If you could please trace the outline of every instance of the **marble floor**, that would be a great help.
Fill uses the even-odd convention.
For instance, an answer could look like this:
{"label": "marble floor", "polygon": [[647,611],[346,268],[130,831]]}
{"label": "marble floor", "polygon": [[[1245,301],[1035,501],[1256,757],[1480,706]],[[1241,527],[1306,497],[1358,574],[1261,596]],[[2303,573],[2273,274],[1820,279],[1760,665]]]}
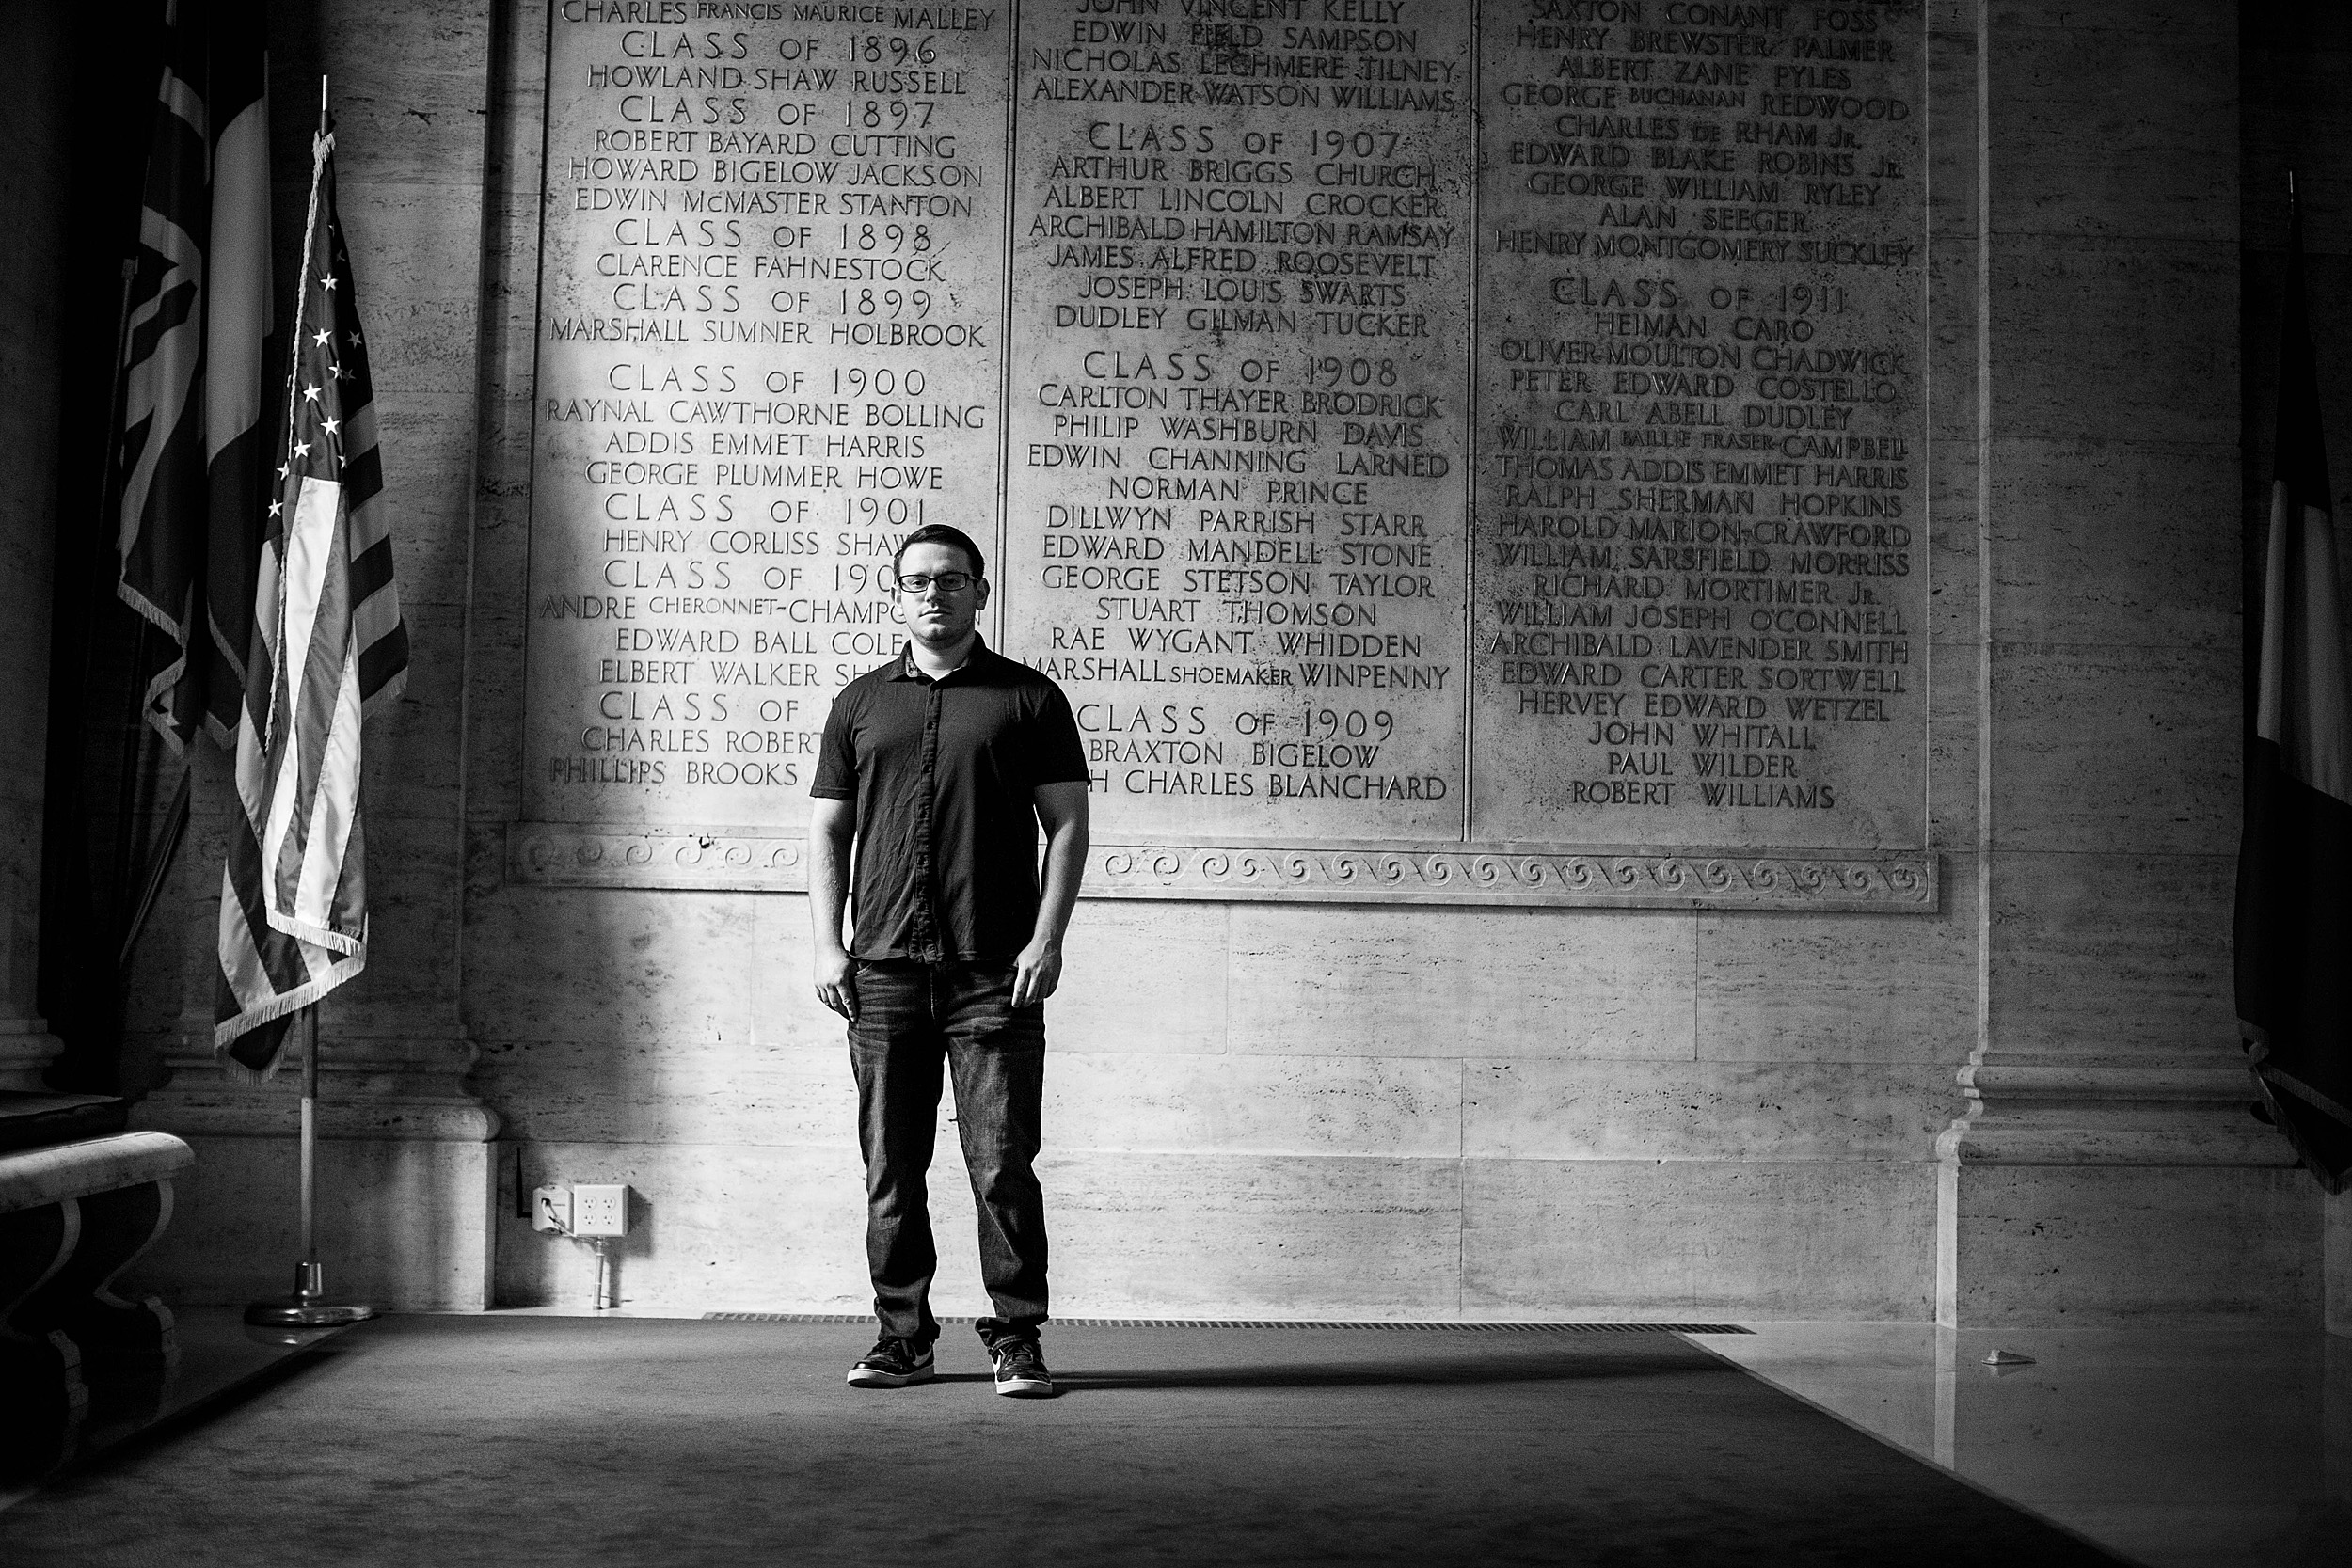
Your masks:
{"label": "marble floor", "polygon": [[[181,1307],[175,1314],[178,1354],[152,1377],[130,1386],[98,1385],[70,1438],[61,1440],[67,1465],[82,1463],[126,1444],[201,1422],[217,1403],[249,1390],[293,1358],[342,1334],[341,1328],[309,1329],[256,1328],[244,1323],[242,1307]],[[0,1512],[38,1492],[40,1481],[24,1476],[0,1475]]]}
{"label": "marble floor", "polygon": [[[2012,1329],[1950,1332],[1921,1324],[1754,1323],[1752,1336],[1706,1336],[1693,1341],[1823,1410],[2151,1568],[2260,1568],[2352,1564],[2352,1340],[2318,1333],[2176,1327]],[[2030,1357],[2030,1364],[1993,1367],[1983,1361],[1996,1348]]]}

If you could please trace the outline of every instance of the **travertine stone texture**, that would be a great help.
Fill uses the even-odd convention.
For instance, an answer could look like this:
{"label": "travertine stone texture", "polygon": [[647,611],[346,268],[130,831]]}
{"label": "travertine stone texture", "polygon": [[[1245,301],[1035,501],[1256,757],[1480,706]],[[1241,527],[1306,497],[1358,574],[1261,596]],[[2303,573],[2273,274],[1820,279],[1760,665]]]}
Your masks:
{"label": "travertine stone texture", "polygon": [[2318,1322],[2321,1307],[2320,1192],[2300,1170],[2126,1164],[1971,1164],[1946,1168],[1943,1203],[1958,1214],[1944,1229],[1950,1248],[1945,1317],[1966,1325],[2217,1317]]}
{"label": "travertine stone texture", "polygon": [[1808,1163],[1473,1161],[1464,1168],[1463,1307],[1493,1316],[1684,1316],[1724,1314],[1758,1318],[1918,1319],[1931,1309],[1929,1263],[1934,1238],[1933,1175],[1925,1164],[1847,1160]]}
{"label": "travertine stone texture", "polygon": [[1954,855],[1947,867],[1945,913],[1935,921],[1894,922],[1861,918],[1708,913],[1698,916],[1698,984],[1693,1005],[1700,1058],[1761,1063],[1894,1062],[1947,1067],[1964,1056],[1973,1038],[1974,981],[1970,938],[1977,906],[1973,861]]}
{"label": "travertine stone texture", "polygon": [[1995,848],[2004,852],[2165,854],[2189,856],[2234,852],[2237,765],[2234,738],[2238,714],[2235,649],[2012,641],[1995,648],[1991,726],[2003,742],[1996,769]]}
{"label": "travertine stone texture", "polygon": [[[318,1144],[319,1252],[330,1298],[405,1310],[482,1310],[489,1302],[494,1146],[482,1140],[346,1139],[329,1134]],[[232,1303],[281,1296],[289,1290],[299,1253],[299,1218],[292,1198],[298,1182],[297,1148],[292,1137],[189,1134],[196,1164],[175,1180],[172,1224],[153,1248],[136,1261],[128,1290],[163,1293],[173,1304]]]}
{"label": "travertine stone texture", "polygon": [[0,771],[0,1087],[35,1088],[58,1046],[38,1016],[36,994],[53,559],[59,495],[56,463],[59,347],[56,301],[64,228],[68,74],[65,18],[44,8],[19,8],[9,20],[14,41],[0,68],[0,94],[12,107],[0,127],[0,208],[9,218],[0,230],[0,385],[11,389],[0,402],[0,451],[8,456],[8,483],[0,486],[0,732],[11,736],[8,766]]}
{"label": "travertine stone texture", "polygon": [[1523,1160],[1757,1162],[1786,1164],[1813,1161],[1899,1161],[1915,1158],[1921,1140],[1947,1123],[1959,1098],[1941,1064],[1706,1062],[1683,1064],[1575,1063],[1509,1060],[1466,1063],[1461,1089],[1461,1152],[1468,1157]]}
{"label": "travertine stone texture", "polygon": [[[862,1259],[863,1191],[853,1139],[833,1143],[739,1143],[723,1140],[574,1143],[550,1137],[521,1146],[522,1188],[588,1182],[625,1181],[643,1201],[632,1205],[631,1234],[613,1247],[623,1307],[687,1315],[707,1310],[774,1310],[777,1301],[790,1301],[799,1310],[858,1311],[871,1300]],[[595,1263],[584,1243],[532,1231],[514,1200],[514,1170],[502,1167],[497,1210],[496,1286],[498,1303],[588,1307],[592,1301]],[[934,1167],[933,1219],[943,1259],[938,1310],[986,1311],[970,1304],[977,1294],[970,1199],[955,1171],[950,1145],[943,1145]]]}
{"label": "travertine stone texture", "polygon": [[[2235,1051],[2229,950],[2233,866],[2221,856],[2098,856],[2047,853],[1994,856],[1993,921],[2006,937],[1990,957],[1993,1028],[1996,1049],[2057,1053],[2123,1063],[2178,1053],[2230,1064]],[[2119,990],[2139,1005],[2123,1013],[2116,1006]]]}
{"label": "travertine stone texture", "polygon": [[1079,1147],[1111,1159],[1129,1151],[1178,1156],[1203,1149],[1239,1155],[1454,1160],[1464,1152],[1468,1064],[1422,1058],[1175,1056],[1152,1064],[1156,1070],[1139,1083],[1133,1055],[1068,1053],[1057,1056],[1046,1104],[1064,1148]]}
{"label": "travertine stone texture", "polygon": [[[1086,904],[1073,929],[1067,993],[1050,1006],[1046,1180],[1061,1312],[1357,1311],[1391,1315],[1690,1314],[1923,1317],[1931,1307],[1935,1135],[1962,1103],[1950,1072],[1966,1047],[1932,987],[1932,952],[1963,917],[1817,927],[1808,917]],[[502,889],[481,901],[514,934],[543,930],[542,971],[511,974],[478,1077],[511,1120],[525,1184],[627,1180],[645,1200],[621,1259],[624,1299],[641,1310],[860,1309],[865,1302],[853,1086],[839,1025],[807,997],[802,899]],[[499,1299],[584,1306],[593,1269],[573,1243],[531,1233],[507,1194],[499,1203]],[[942,1310],[983,1311],[950,1105],[931,1174]],[[1648,935],[1597,969],[1575,959],[1625,942],[1629,920]],[[1624,999],[1657,991],[1671,1004],[1627,1013]],[[1509,958],[1536,942],[1556,961]]]}
{"label": "travertine stone texture", "polygon": [[[2003,623],[2024,639],[2059,643],[2180,649],[2201,646],[2233,655],[2240,624],[2235,580],[2227,560],[2216,556],[2215,518],[2228,515],[2235,501],[2234,463],[2216,463],[2209,442],[2180,451],[2088,439],[2003,443],[1996,450],[1993,507]],[[2214,570],[2182,571],[2183,562],[2209,559]]]}
{"label": "travertine stone texture", "polygon": [[[1052,1014],[1055,1035],[1092,1053],[1146,1053],[1156,1056],[1226,1053],[1235,1033],[1230,1006],[1239,958],[1231,948],[1231,907],[1206,904],[1139,905],[1090,903],[1065,941],[1065,974]],[[810,1009],[804,966],[787,950],[771,972],[780,990]],[[819,1026],[820,1038],[838,1039],[838,1022],[820,1013],[809,1022]],[[804,911],[800,900],[786,905],[795,916]]]}
{"label": "travertine stone texture", "polygon": [[1687,1057],[1693,1053],[1694,916],[1646,912],[1472,911],[1438,921],[1423,911],[1359,909],[1337,920],[1294,906],[1233,906],[1231,917],[1229,1012],[1237,1051],[1328,1053],[1336,1037],[1360,1054],[1459,1056],[1506,1053],[1543,1056]]}

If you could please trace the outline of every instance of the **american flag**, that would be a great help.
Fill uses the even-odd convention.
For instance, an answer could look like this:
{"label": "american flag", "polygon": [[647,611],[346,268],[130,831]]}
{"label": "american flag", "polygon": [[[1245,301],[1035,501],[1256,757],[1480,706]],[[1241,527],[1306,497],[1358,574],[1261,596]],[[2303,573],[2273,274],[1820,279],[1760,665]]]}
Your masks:
{"label": "american flag", "polygon": [[269,321],[269,181],[265,56],[259,0],[170,0],[166,18],[166,60],[154,109],[136,259],[128,296],[121,376],[122,423],[117,451],[119,596],[161,631],[141,670],[146,721],[182,755],[200,724],[228,746],[242,682],[253,539],[263,495],[262,369]]}
{"label": "american flag", "polygon": [[275,1069],[292,1017],[365,967],[368,927],[359,788],[363,718],[398,695],[405,680],[409,653],[397,596],[368,360],[344,237],[336,214],[331,133],[313,138],[314,175],[275,498],[267,508],[255,589],[253,631],[235,739],[235,778],[242,810],[232,823],[220,920],[215,1051],[235,1068],[264,1075]]}

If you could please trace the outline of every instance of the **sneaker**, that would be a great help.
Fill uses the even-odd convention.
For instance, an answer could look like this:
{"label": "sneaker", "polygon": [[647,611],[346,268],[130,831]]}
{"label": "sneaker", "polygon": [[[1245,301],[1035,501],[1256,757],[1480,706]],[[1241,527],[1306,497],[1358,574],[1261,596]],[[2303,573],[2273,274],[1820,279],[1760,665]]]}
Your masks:
{"label": "sneaker", "polygon": [[1054,1398],[1056,1389],[1036,1340],[1010,1337],[996,1340],[988,1347],[994,1365],[994,1387],[997,1394],[1009,1397]]}
{"label": "sneaker", "polygon": [[847,1382],[852,1386],[886,1388],[901,1387],[933,1378],[935,1371],[932,1345],[920,1340],[884,1336],[848,1371]]}

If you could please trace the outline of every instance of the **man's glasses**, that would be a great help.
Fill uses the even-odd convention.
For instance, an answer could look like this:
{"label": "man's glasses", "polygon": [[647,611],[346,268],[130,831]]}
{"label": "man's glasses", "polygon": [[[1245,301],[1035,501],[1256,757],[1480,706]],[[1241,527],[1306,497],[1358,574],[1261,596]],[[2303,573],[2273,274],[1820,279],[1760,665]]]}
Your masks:
{"label": "man's glasses", "polygon": [[902,592],[919,595],[935,587],[943,594],[953,594],[966,591],[978,579],[970,574],[960,572],[946,572],[938,574],[907,574],[898,578],[898,587]]}

